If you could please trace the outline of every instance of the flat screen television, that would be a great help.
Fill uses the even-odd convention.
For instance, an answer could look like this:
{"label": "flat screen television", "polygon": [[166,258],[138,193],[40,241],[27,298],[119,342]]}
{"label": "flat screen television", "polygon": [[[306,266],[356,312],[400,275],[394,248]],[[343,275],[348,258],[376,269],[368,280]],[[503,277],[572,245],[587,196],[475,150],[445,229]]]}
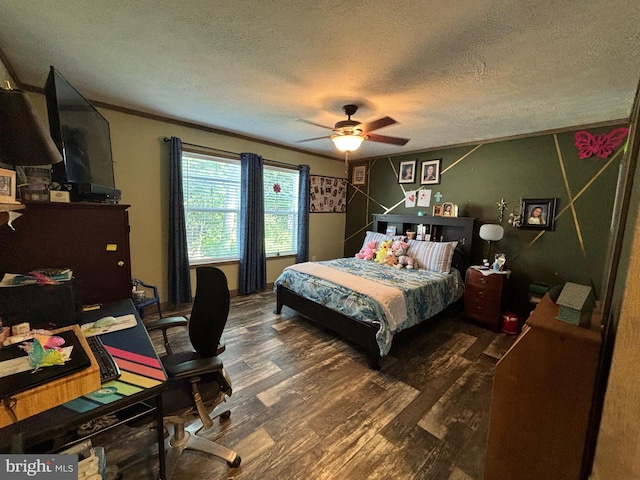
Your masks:
{"label": "flat screen television", "polygon": [[45,86],[45,92],[51,135],[64,160],[52,166],[52,180],[71,192],[71,201],[89,201],[115,203],[120,199],[121,191],[115,188],[109,123],[88,100],[83,97],[52,65]]}

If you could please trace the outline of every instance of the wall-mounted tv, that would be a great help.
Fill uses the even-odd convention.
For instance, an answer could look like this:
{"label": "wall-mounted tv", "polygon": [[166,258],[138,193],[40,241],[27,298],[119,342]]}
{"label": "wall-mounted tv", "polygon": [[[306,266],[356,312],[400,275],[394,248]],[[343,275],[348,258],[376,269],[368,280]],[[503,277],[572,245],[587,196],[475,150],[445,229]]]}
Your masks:
{"label": "wall-mounted tv", "polygon": [[83,97],[52,65],[44,88],[47,105],[51,135],[64,160],[52,167],[52,180],[71,192],[72,201],[94,201],[116,203],[120,198],[120,190],[115,188],[109,123],[88,100]]}

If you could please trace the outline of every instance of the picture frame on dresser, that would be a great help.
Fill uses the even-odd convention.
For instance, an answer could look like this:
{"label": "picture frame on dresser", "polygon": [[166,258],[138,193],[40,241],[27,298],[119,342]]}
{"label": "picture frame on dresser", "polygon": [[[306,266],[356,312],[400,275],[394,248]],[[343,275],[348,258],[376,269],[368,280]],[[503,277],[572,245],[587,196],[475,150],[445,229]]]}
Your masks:
{"label": "picture frame on dresser", "polygon": [[16,172],[12,170],[4,169],[0,168],[0,203],[5,204],[15,204],[19,203],[16,199]]}

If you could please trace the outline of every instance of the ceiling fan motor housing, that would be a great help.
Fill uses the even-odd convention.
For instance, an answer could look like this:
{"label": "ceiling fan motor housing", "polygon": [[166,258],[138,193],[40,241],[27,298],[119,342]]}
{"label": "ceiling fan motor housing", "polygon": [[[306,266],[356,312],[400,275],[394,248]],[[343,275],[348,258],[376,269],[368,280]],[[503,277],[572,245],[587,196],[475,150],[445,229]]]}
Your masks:
{"label": "ceiling fan motor housing", "polygon": [[334,129],[337,133],[350,134],[357,134],[362,133],[362,129],[355,129],[361,123],[356,121],[350,120],[343,120],[345,121],[340,121],[335,124]]}

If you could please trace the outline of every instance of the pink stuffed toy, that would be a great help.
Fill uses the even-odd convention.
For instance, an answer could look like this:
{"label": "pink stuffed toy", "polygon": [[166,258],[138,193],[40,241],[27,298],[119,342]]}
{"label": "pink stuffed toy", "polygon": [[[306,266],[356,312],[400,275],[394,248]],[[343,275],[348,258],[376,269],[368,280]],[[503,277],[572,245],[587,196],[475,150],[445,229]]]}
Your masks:
{"label": "pink stuffed toy", "polygon": [[401,269],[401,268],[412,269],[415,267],[415,262],[413,258],[407,255],[409,245],[403,241],[395,241],[391,247],[391,251],[396,259],[395,267]]}
{"label": "pink stuffed toy", "polygon": [[360,252],[355,255],[355,258],[367,260],[373,260],[376,253],[376,241],[369,241],[365,246],[365,247],[360,250]]}

